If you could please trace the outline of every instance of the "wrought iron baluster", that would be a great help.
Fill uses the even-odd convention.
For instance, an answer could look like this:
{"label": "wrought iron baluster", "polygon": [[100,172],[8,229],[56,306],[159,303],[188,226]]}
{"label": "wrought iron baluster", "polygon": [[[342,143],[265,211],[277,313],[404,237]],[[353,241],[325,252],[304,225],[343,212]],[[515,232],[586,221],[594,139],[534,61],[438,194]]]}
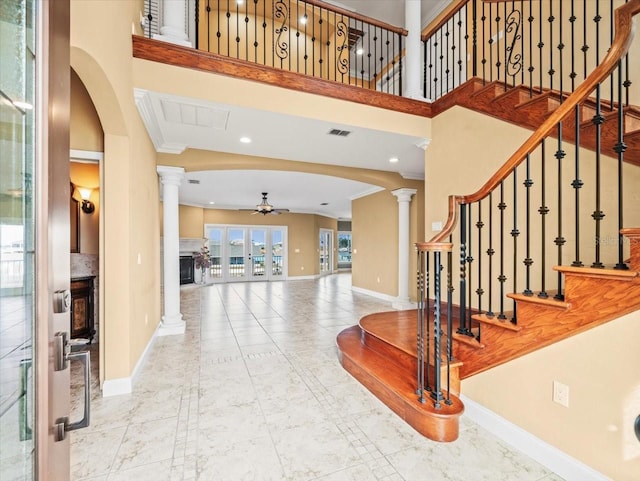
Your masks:
{"label": "wrought iron baluster", "polygon": [[230,0],[227,0],[226,15],[225,13],[226,19],[226,33],[227,45],[226,56],[229,57],[231,56],[230,47],[230,39],[231,35],[230,28],[230,19],[231,15],[230,8]]}
{"label": "wrought iron baluster", "polygon": [[[521,21],[521,32],[520,38],[521,42],[520,49],[522,60],[522,66],[520,70],[521,72],[521,78],[520,82],[523,86],[525,83],[525,71],[524,66],[525,44],[525,39],[524,41],[525,36],[524,29],[525,31],[524,22],[524,0],[520,0],[520,10],[522,18]],[[514,85],[515,87],[515,82]]]}
{"label": "wrought iron baluster", "polygon": [[[553,36],[553,26],[555,19],[553,12],[553,0],[549,0],[549,5],[550,13],[548,18],[549,26],[549,43],[550,47],[549,50],[549,68],[548,72],[549,78],[549,86],[550,90],[553,90],[554,81],[553,77],[555,73],[554,64],[554,50],[553,43],[554,45]],[[561,3],[564,0],[560,0]]]}
{"label": "wrought iron baluster", "polygon": [[559,55],[559,81],[560,99],[560,103],[562,103],[564,99],[563,82],[563,51],[565,47],[563,37],[563,1],[560,1],[559,4],[559,42],[557,47]]}
{"label": "wrought iron baluster", "polygon": [[429,254],[422,251],[418,251],[417,256],[417,263],[418,267],[417,278],[418,295],[417,341],[416,349],[417,351],[417,383],[416,393],[420,402],[424,403],[425,374],[424,370],[425,330],[425,299],[426,295],[425,288],[425,272],[426,256]]}
{"label": "wrought iron baluster", "polygon": [[471,335],[473,326],[472,323],[472,309],[473,291],[472,287],[473,279],[473,273],[472,269],[474,260],[473,255],[473,247],[472,210],[472,204],[469,204],[468,208],[467,231],[468,235],[467,254],[466,259],[467,266],[468,292],[466,298],[468,299],[467,316],[467,320],[466,324],[470,335]]}
{"label": "wrought iron baluster", "polygon": [[[453,256],[452,251],[450,248],[447,252],[447,337],[448,335],[447,344],[447,357],[448,363],[453,359],[452,350],[453,324],[453,291],[454,291],[452,278],[453,266]],[[452,243],[452,234],[449,237],[449,243]]]}
{"label": "wrought iron baluster", "polygon": [[427,73],[428,55],[428,51],[429,39],[423,40],[423,97],[428,99],[431,97],[429,96],[430,92],[427,88]]}
{"label": "wrought iron baluster", "polygon": [[629,55],[628,52],[625,56],[625,79],[623,83],[623,85],[625,89],[625,105],[629,107],[629,90],[632,83],[630,79],[629,78]]}
{"label": "wrought iron baluster", "polygon": [[398,35],[399,49],[398,48],[399,55],[399,91],[398,95],[401,96],[403,95],[403,83],[402,70],[403,72],[402,65],[402,57],[403,59],[402,50],[402,34],[398,32],[397,37]]}
{"label": "wrought iron baluster", "polygon": [[478,200],[478,220],[475,225],[477,229],[478,241],[477,253],[478,261],[477,281],[478,285],[476,292],[478,299],[478,304],[477,308],[479,313],[482,313],[482,297],[484,293],[482,278],[482,236],[484,224],[482,218],[482,200]]}
{"label": "wrought iron baluster", "polygon": [[[558,124],[557,136],[558,138],[558,147],[555,154],[557,161],[558,170],[557,175],[558,194],[557,199],[557,207],[558,211],[557,218],[557,236],[554,241],[558,249],[557,264],[562,266],[562,250],[566,241],[562,234],[563,230],[562,193],[563,195],[562,168],[562,161],[566,154],[562,147],[563,147],[563,121]],[[562,273],[558,271],[557,280],[557,293],[554,298],[563,301],[564,297],[562,286]]]}
{"label": "wrought iron baluster", "polygon": [[501,77],[501,70],[500,68],[502,64],[500,54],[500,30],[501,32],[500,25],[500,21],[501,19],[499,11],[501,9],[499,3],[496,7],[496,15],[495,19],[496,27],[496,44],[495,48],[496,54],[496,64],[491,68],[495,67],[496,75],[496,80],[500,81]]}
{"label": "wrought iron baluster", "polygon": [[[514,52],[518,42],[523,37],[522,28],[522,11],[516,10],[514,1],[512,0],[512,10],[505,19],[505,91],[507,88],[508,77],[511,77],[511,84],[515,88],[517,75],[523,70],[523,50],[519,53]],[[506,3],[505,5],[505,15],[506,13]],[[509,35],[511,38],[509,41]]]}
{"label": "wrought iron baluster", "polygon": [[373,89],[377,91],[377,73],[376,69],[377,53],[377,43],[378,39],[377,34],[377,27],[374,26],[374,35],[373,39],[374,43],[374,49],[373,58],[374,72],[373,77],[374,85]]}
{"label": "wrought iron baluster", "polygon": [[319,68],[319,77],[323,79],[323,60],[324,62],[323,55],[323,25],[324,21],[323,18],[323,10],[321,6],[319,9],[319,17],[318,21],[319,29],[319,43],[318,45],[319,57],[318,61],[319,65],[318,70]]}
{"label": "wrought iron baluster", "polygon": [[572,183],[575,199],[574,204],[575,214],[574,212],[575,222],[575,258],[571,265],[575,267],[582,267],[583,264],[580,258],[580,190],[584,184],[580,177],[580,148],[579,148],[581,139],[580,126],[580,104],[575,107],[574,117],[575,121],[574,132],[575,139],[574,168],[575,177]]}
{"label": "wrought iron baluster", "polygon": [[525,227],[526,231],[525,238],[526,243],[525,246],[526,249],[525,258],[523,262],[525,266],[525,288],[523,293],[528,296],[532,296],[533,294],[531,287],[531,266],[533,265],[533,261],[531,257],[530,243],[531,237],[531,187],[535,184],[531,178],[530,165],[530,154],[527,154],[526,161],[526,178],[523,184],[526,190],[525,195],[526,208],[525,211]]}
{"label": "wrought iron baluster", "polygon": [[289,30],[288,25],[289,14],[288,5],[282,0],[277,0],[274,4],[274,13],[273,17],[274,29],[274,51],[275,55],[273,57],[272,66],[275,66],[275,57],[278,56],[280,64],[279,68],[283,69],[285,60],[290,57],[288,52],[289,44]]}
{"label": "wrought iron baluster", "polygon": [[316,47],[315,49],[316,35],[315,31],[316,19],[315,17],[316,7],[312,5],[312,20],[311,18],[312,26],[311,48],[312,54],[312,76],[316,77]]}
{"label": "wrought iron baluster", "polygon": [[605,216],[601,208],[601,129],[604,118],[601,113],[601,85],[596,86],[596,112],[592,120],[595,127],[595,140],[596,144],[595,149],[595,195],[596,205],[592,217],[595,222],[595,260],[591,265],[595,268],[603,268],[604,266],[600,259],[601,235],[601,221]]}
{"label": "wrought iron baluster", "polygon": [[236,39],[235,37],[236,45],[236,58],[240,58],[240,28],[239,19],[240,11],[239,13],[240,7],[240,6],[236,1],[236,10],[235,14],[236,20]]}
{"label": "wrought iron baluster", "polygon": [[199,4],[200,6],[199,0],[195,0],[195,13],[194,11],[195,19],[195,49],[199,51],[200,45],[199,39],[200,29],[199,23],[200,21],[200,11]]}
{"label": "wrought iron baluster", "polygon": [[492,296],[493,292],[493,258],[495,251],[493,248],[493,194],[492,191],[489,195],[489,240],[488,238],[489,245],[487,250],[488,262],[488,307],[487,316],[494,317],[495,313],[493,311],[493,300]]}
{"label": "wrought iron baluster", "polygon": [[[388,38],[389,32],[387,31],[381,31],[386,34],[386,39],[385,43],[386,49],[386,58],[389,63],[390,56],[389,58],[389,45],[390,43]],[[389,93],[390,69],[388,65],[387,66],[386,79],[387,89],[387,93]],[[383,70],[382,67],[384,60],[385,59],[381,58],[381,74]]]}
{"label": "wrought iron baluster", "polygon": [[541,216],[541,290],[537,296],[541,298],[548,298],[548,294],[546,290],[546,217],[550,211],[546,203],[546,143],[544,138],[541,143],[541,205],[538,210],[538,211]]}
{"label": "wrought iron baluster", "polygon": [[[482,41],[482,71],[483,69],[482,76],[482,80],[483,86],[486,82],[487,75],[486,72],[486,67],[487,61],[485,49],[485,43],[486,42]],[[482,28],[483,36],[486,29],[486,21],[487,17],[485,13],[485,2],[482,2],[482,15],[481,19],[482,23]]]}
{"label": "wrought iron baluster", "polygon": [[[453,49],[457,49],[458,57],[457,66],[458,82],[455,81],[455,73],[453,83],[454,88],[462,84],[465,79],[463,81],[463,73],[462,68],[463,64],[462,57],[463,51],[462,44],[462,9],[458,13],[458,38],[457,47],[455,44]],[[468,4],[466,4],[464,9],[465,15],[465,25],[467,25],[467,19],[466,15],[468,10]],[[468,34],[464,35],[465,41],[465,46],[468,42]]]}
{"label": "wrought iron baluster", "polygon": [[583,53],[583,81],[587,76],[587,62],[588,58],[587,54],[589,47],[587,41],[587,34],[588,30],[587,25],[588,25],[587,20],[587,0],[583,0],[583,44],[581,50]]}
{"label": "wrought iron baluster", "polygon": [[434,349],[434,376],[433,389],[431,393],[431,397],[434,401],[434,406],[437,410],[441,408],[441,402],[444,398],[442,393],[441,370],[441,338],[442,334],[441,325],[441,252],[437,250],[434,253],[434,333],[433,337]]}
{"label": "wrought iron baluster", "polygon": [[[609,25],[610,41],[610,45],[612,45],[614,36],[614,11],[613,0],[610,0],[609,9]],[[613,111],[615,109],[614,104],[614,76],[616,71],[615,70],[610,73],[610,98],[609,96],[610,104],[610,111]],[[622,72],[618,69],[619,74]]]}
{"label": "wrought iron baluster", "polygon": [[[263,0],[263,21],[262,25],[263,29],[263,65],[267,66],[267,44],[266,40],[267,36],[267,31],[266,33],[267,26],[266,17],[267,19],[266,8],[266,0]],[[273,44],[271,48],[272,49],[273,48]],[[273,57],[273,53],[272,56]]]}
{"label": "wrought iron baluster", "polygon": [[445,38],[445,48],[446,56],[445,63],[446,61],[445,68],[445,76],[446,80],[445,89],[443,94],[446,94],[449,90],[450,71],[449,60],[450,47],[449,46],[450,34],[449,27],[451,21],[447,21],[445,25],[446,25]]}
{"label": "wrought iron baluster", "polygon": [[[513,239],[513,280],[512,282],[513,288],[512,292],[517,293],[518,291],[517,281],[518,253],[518,240],[520,233],[518,226],[518,219],[517,214],[518,206],[517,202],[518,198],[517,185],[517,167],[513,172],[513,227],[510,233]],[[513,315],[511,322],[515,324],[517,323],[516,307],[516,301],[513,299]]]}
{"label": "wrought iron baluster", "polygon": [[[571,70],[570,74],[571,84],[571,92],[575,91],[575,79],[577,75],[575,68],[575,22],[577,18],[575,15],[575,0],[571,0],[571,15],[569,19],[571,31],[570,41],[571,43]],[[577,141],[575,145],[579,145]]]}
{"label": "wrought iron baluster", "polygon": [[254,0],[254,45],[254,60],[257,64],[258,62],[258,48],[259,44],[258,39],[258,0]]}
{"label": "wrought iron baluster", "polygon": [[529,14],[528,18],[529,28],[529,65],[528,69],[529,75],[529,98],[533,97],[533,77],[535,69],[533,62],[533,22],[535,18],[533,17],[532,4],[532,0],[528,0],[529,8]]}
{"label": "wrought iron baluster", "polygon": [[614,149],[617,155],[618,164],[617,175],[617,181],[618,197],[617,201],[618,219],[618,261],[614,268],[622,270],[630,269],[624,261],[623,254],[623,246],[624,238],[620,231],[624,227],[623,218],[623,171],[624,153],[627,148],[624,139],[624,106],[622,100],[622,93],[623,87],[622,76],[622,61],[618,61],[618,100],[617,123],[617,132],[618,136]]}
{"label": "wrought iron baluster", "polygon": [[[340,72],[341,76],[341,82],[345,83],[345,74],[347,77],[347,83],[349,80],[350,55],[349,48],[349,28],[348,26],[349,18],[346,23],[343,15],[341,18],[336,29],[337,39],[336,37],[337,55],[336,70]],[[338,38],[342,41],[338,47]],[[357,63],[357,54],[355,57]]]}
{"label": "wrought iron baluster", "polygon": [[460,286],[459,313],[459,327],[457,331],[459,334],[470,335],[470,331],[467,325],[466,300],[467,291],[466,286],[466,268],[467,230],[467,223],[466,219],[467,215],[467,204],[461,204],[460,207]]}
{"label": "wrought iron baluster", "polygon": [[[151,8],[152,4],[151,0],[148,0],[147,3],[147,23],[148,27],[147,32],[147,38],[151,38],[152,34],[151,27],[152,29],[153,16],[151,12]],[[207,1],[207,8],[209,8],[209,1]]]}
{"label": "wrought iron baluster", "polygon": [[504,181],[501,181],[500,186],[500,201],[497,206],[500,212],[500,222],[499,257],[500,273],[498,277],[500,288],[500,292],[499,305],[500,307],[498,315],[498,319],[502,320],[506,319],[504,308],[505,287],[505,283],[507,279],[505,275],[504,264],[505,259],[504,250],[504,229],[505,221],[504,216],[507,205],[504,201]]}
{"label": "wrought iron baluster", "polygon": [[539,29],[539,40],[537,45],[538,49],[539,59],[539,87],[542,89],[544,85],[543,80],[543,49],[544,45],[543,36],[543,2],[539,2],[539,19],[538,23]]}
{"label": "wrought iron baluster", "polygon": [[[473,0],[472,5],[472,76],[476,77],[478,73],[477,64],[478,59],[477,50],[477,0]],[[465,30],[468,30],[468,15],[465,19]]]}

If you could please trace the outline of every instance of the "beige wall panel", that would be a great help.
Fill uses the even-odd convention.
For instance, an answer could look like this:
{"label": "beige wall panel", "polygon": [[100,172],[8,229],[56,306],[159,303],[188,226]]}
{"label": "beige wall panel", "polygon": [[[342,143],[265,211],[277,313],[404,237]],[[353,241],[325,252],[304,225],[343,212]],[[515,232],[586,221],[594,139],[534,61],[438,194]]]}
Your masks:
{"label": "beige wall panel", "polygon": [[142,123],[133,99],[131,43],[131,32],[137,28],[142,2],[114,2],[106,0],[87,1],[73,0],[71,4],[71,63],[90,95],[105,133],[101,217],[103,237],[100,251],[101,274],[105,282],[101,284],[101,312],[104,346],[103,374],[106,380],[129,377],[160,320],[160,289],[158,191],[155,152]]}
{"label": "beige wall panel", "polygon": [[377,193],[352,201],[352,282],[353,286],[391,296],[397,296],[398,280],[398,201],[389,191],[382,191]]}
{"label": "beige wall panel", "polygon": [[92,101],[83,83],[73,69],[71,69],[71,95],[70,138],[70,148],[76,150],[83,150],[101,152],[104,150],[104,136],[98,116]]}
{"label": "beige wall panel", "polygon": [[[559,449],[615,480],[635,480],[640,472],[640,445],[633,433],[633,421],[640,412],[640,351],[637,347],[638,341],[637,327],[640,320],[640,313],[636,312],[463,381],[461,390],[465,395]],[[570,387],[569,408],[552,402],[553,380],[559,381]]]}
{"label": "beige wall panel", "polygon": [[204,238],[204,226],[205,222],[204,217],[204,213],[205,209],[199,207],[183,205],[179,205],[179,238]]}

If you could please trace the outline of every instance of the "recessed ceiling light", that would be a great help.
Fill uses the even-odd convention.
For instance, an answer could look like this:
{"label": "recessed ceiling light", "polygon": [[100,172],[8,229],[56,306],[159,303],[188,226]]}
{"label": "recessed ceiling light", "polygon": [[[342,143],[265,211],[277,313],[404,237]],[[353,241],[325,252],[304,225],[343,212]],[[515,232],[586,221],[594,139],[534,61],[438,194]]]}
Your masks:
{"label": "recessed ceiling light", "polygon": [[209,204],[212,205],[216,203],[214,201],[210,201]]}
{"label": "recessed ceiling light", "polygon": [[364,51],[364,49],[360,47],[360,48],[357,49],[356,52],[357,55],[363,55]]}
{"label": "recessed ceiling light", "polygon": [[252,139],[248,137],[245,136],[240,138],[240,142],[243,143],[247,144],[252,142]]}
{"label": "recessed ceiling light", "polygon": [[389,160],[390,163],[395,163],[399,162],[399,158],[397,157],[391,157]]}

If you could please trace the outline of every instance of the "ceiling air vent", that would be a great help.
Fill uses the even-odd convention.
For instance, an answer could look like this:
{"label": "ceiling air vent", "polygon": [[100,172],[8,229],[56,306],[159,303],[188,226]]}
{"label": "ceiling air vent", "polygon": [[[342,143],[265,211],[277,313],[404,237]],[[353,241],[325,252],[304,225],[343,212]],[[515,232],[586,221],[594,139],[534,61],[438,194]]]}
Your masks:
{"label": "ceiling air vent", "polygon": [[327,133],[330,135],[345,137],[346,137],[351,134],[351,131],[342,130],[338,129],[332,129]]}
{"label": "ceiling air vent", "polygon": [[200,184],[200,180],[196,179],[188,179],[188,183],[191,184],[199,185]]}

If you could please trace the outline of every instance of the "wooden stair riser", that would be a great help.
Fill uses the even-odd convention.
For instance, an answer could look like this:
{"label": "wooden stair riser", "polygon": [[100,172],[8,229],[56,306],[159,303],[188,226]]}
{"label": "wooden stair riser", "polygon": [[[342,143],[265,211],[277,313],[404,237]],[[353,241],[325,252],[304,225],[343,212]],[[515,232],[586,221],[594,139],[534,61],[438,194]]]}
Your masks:
{"label": "wooden stair riser", "polygon": [[358,325],[341,331],[337,338],[340,361],[343,367],[371,392],[393,411],[421,434],[435,441],[448,442],[456,440],[459,434],[459,417],[464,411],[464,406],[457,396],[451,395],[451,404],[440,403],[440,408],[435,408],[433,400],[429,399],[424,403],[420,402],[415,391],[415,378],[404,369],[399,367],[383,355],[371,349],[362,343],[361,329]]}
{"label": "wooden stair riser", "polygon": [[[366,346],[391,360],[400,367],[408,372],[415,373],[417,380],[417,373],[418,363],[416,355],[416,351],[408,353],[391,345],[383,340],[364,331],[363,332],[362,341]],[[450,365],[449,373],[449,386],[446,385],[447,373],[447,367],[443,359],[440,371],[441,372],[442,388],[451,392],[456,395],[460,393],[459,363],[454,363]],[[428,372],[427,376],[429,380],[434,380],[435,366],[434,359],[432,350],[429,350],[430,358],[428,363],[424,362],[425,368]],[[441,352],[446,352],[446,349]]]}
{"label": "wooden stair riser", "polygon": [[568,307],[562,308],[554,301],[550,299],[550,305],[544,305],[539,299],[534,297],[528,302],[525,296],[518,296],[517,304],[519,332],[497,326],[483,325],[481,342],[485,345],[484,349],[475,349],[471,346],[459,344],[456,349],[456,354],[463,364],[460,369],[460,375],[463,379],[592,328],[640,308],[640,277],[622,280],[593,277],[577,274],[567,274],[565,278],[565,302]]}

